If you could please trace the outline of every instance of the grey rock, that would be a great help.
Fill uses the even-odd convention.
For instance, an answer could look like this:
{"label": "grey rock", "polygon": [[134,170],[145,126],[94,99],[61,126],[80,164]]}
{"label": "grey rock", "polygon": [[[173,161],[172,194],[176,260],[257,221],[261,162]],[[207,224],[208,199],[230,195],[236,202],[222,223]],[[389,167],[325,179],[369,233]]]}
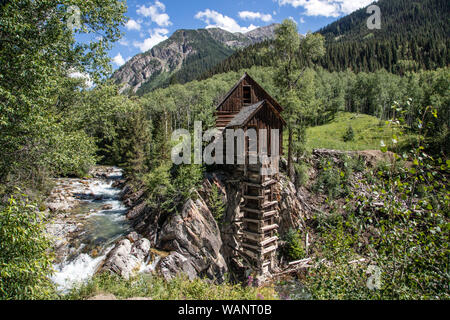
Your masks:
{"label": "grey rock", "polygon": [[181,214],[170,217],[163,226],[157,243],[157,247],[170,252],[174,251],[184,256],[196,271],[197,276],[202,277],[206,276],[210,279],[219,281],[220,282],[224,280],[224,275],[227,271],[227,267],[224,259],[220,251],[222,246],[219,228],[209,209],[206,204],[198,194],[198,200],[188,200],[183,207]]}
{"label": "grey rock", "polygon": [[138,271],[143,263],[144,264],[149,254],[150,248],[150,243],[148,239],[142,239],[132,244],[127,238],[118,242],[116,245],[107,256],[103,265],[100,271],[108,271],[113,272],[127,279],[134,273]]}
{"label": "grey rock", "polygon": [[192,264],[191,260],[185,257],[178,252],[174,252],[160,261],[160,272],[166,280],[170,280],[179,275],[186,275],[191,281],[197,277],[197,272]]}
{"label": "grey rock", "polygon": [[127,237],[128,240],[133,243],[139,240],[140,238],[140,237],[137,232],[134,231],[130,233]]}

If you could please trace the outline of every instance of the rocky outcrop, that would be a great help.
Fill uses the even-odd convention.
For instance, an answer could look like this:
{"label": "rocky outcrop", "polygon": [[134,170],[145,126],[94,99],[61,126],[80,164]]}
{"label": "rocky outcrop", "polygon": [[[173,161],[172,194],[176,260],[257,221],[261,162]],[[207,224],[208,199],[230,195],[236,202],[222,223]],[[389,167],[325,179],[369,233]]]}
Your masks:
{"label": "rocky outcrop", "polygon": [[279,207],[280,211],[277,221],[278,226],[279,224],[279,233],[282,235],[289,231],[291,229],[301,229],[305,227],[305,218],[307,214],[307,210],[302,204],[300,200],[301,195],[299,195],[297,190],[294,184],[285,176],[281,174],[281,178],[278,184],[280,192],[280,198]]}
{"label": "rocky outcrop", "polygon": [[151,247],[168,253],[167,257],[162,257],[157,268],[164,277],[169,279],[181,273],[186,274],[189,278],[206,277],[219,282],[224,280],[224,275],[227,271],[227,266],[221,252],[222,242],[218,225],[201,194],[197,194],[195,199],[189,199],[181,209],[179,213],[169,213],[149,206],[145,200],[145,193],[141,191],[134,191],[129,187],[125,187],[122,196],[125,202],[132,205],[127,215],[134,229],[149,240]]}
{"label": "rocky outcrop", "polygon": [[[206,277],[212,280],[222,281],[226,272],[230,272],[235,280],[243,280],[245,276],[244,262],[238,253],[240,246],[241,216],[240,205],[242,200],[240,178],[238,174],[231,172],[217,172],[207,174],[194,199],[189,199],[181,209],[179,214],[168,214],[151,208],[144,200],[146,195],[141,191],[133,192],[131,188],[125,188],[124,199],[133,203],[127,216],[133,223],[134,229],[150,240],[151,246],[158,249],[170,253],[162,258],[157,269],[167,280],[181,273],[185,274],[191,279],[198,277]],[[306,210],[300,201],[299,194],[294,185],[282,174],[278,187],[280,191],[280,213],[276,219],[280,227],[279,232],[282,235],[291,229],[301,229],[305,227],[304,220],[307,214]],[[224,213],[218,225],[210,209],[210,196],[213,184],[217,187],[224,204]]]}
{"label": "rocky outcrop", "polygon": [[127,279],[134,273],[138,272],[146,263],[147,259],[151,253],[150,250],[150,241],[144,238],[133,243],[133,242],[128,239],[124,239],[118,242],[115,247],[107,256],[104,263],[101,268],[100,272],[105,271],[111,271]]}
{"label": "rocky outcrop", "polygon": [[159,268],[160,272],[166,280],[170,280],[176,276],[182,274],[186,276],[191,280],[192,280],[198,277],[197,271],[193,265],[191,260],[187,258],[181,254],[177,252],[173,252],[172,254],[161,260]]}
{"label": "rocky outcrop", "polygon": [[[168,218],[166,222],[162,227],[158,238],[157,247],[165,251],[173,251],[178,254],[173,257],[169,256],[162,261],[167,265],[181,263],[180,254],[188,260],[182,264],[189,264],[194,270],[198,277],[206,277],[216,280],[220,282],[224,280],[224,275],[227,271],[227,266],[220,252],[222,245],[219,228],[215,220],[205,202],[199,195],[197,200],[188,200],[184,206],[180,214],[175,214]],[[189,271],[193,276],[193,270]],[[167,272],[171,269],[167,267]]]}
{"label": "rocky outcrop", "polygon": [[268,39],[273,39],[275,36],[275,29],[280,25],[275,23],[270,25],[263,27],[258,28],[254,30],[250,31],[246,33],[245,34],[246,37],[251,40],[252,44],[258,43],[264,41]]}

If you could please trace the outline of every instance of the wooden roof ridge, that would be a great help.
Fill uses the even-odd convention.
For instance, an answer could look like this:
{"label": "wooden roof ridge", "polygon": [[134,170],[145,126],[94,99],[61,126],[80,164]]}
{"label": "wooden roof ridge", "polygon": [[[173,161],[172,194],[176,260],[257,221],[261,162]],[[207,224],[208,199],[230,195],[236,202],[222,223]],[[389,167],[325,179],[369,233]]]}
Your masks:
{"label": "wooden roof ridge", "polygon": [[271,103],[267,103],[266,99],[261,101],[252,105],[243,107],[239,113],[233,118],[227,126],[227,128],[232,127],[241,127],[246,125],[261,109],[261,108],[265,105],[269,106],[277,117],[282,121],[285,126],[286,122],[278,111],[278,110],[273,107]]}
{"label": "wooden roof ridge", "polygon": [[245,73],[250,80],[252,82],[266,95],[270,103],[278,109],[279,109],[279,112],[282,112],[284,109],[267,91],[257,82],[249,75],[246,73]]}
{"label": "wooden roof ridge", "polygon": [[246,72],[244,74],[232,88],[227,93],[221,101],[216,108],[216,110],[220,108],[223,104],[231,95],[242,82],[243,81],[247,78],[263,92],[267,97],[271,104],[275,106],[280,111],[278,112],[282,112],[284,109],[268,92]]}
{"label": "wooden roof ridge", "polygon": [[246,106],[244,106],[241,110],[230,122],[227,126],[228,127],[241,126],[245,124],[248,120],[250,118],[261,108],[265,101],[266,100],[263,100],[252,105]]}

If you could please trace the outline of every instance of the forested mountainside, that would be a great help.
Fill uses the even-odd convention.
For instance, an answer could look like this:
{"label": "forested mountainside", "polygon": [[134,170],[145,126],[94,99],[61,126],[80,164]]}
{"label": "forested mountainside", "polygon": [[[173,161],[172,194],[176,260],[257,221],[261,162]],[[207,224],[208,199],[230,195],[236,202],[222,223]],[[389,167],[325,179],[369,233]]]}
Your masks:
{"label": "forested mountainside", "polygon": [[150,91],[155,88],[173,83],[183,83],[193,80],[203,73],[228,57],[236,50],[274,37],[275,23],[266,27],[259,28],[244,34],[240,33],[233,33],[217,28],[190,30],[177,30],[170,38],[156,46],[147,52],[135,56],[118,70],[114,73],[113,78],[118,84],[124,86],[122,90],[140,94]]}
{"label": "forested mountainside", "polygon": [[[421,1],[399,0],[381,0],[376,3],[381,8],[381,29],[368,30],[367,25],[367,20],[371,15],[366,13],[366,8],[361,9],[341,19],[318,31],[326,40],[326,55],[317,61],[319,65],[331,71],[341,71],[349,69],[355,72],[365,71],[372,72],[383,68],[392,73],[403,74],[408,71],[416,71],[422,69],[428,70],[447,66],[450,60],[448,48],[450,41],[450,27],[448,17],[450,10],[450,3],[445,0],[425,0]],[[238,51],[228,58],[201,76],[203,80],[215,74],[230,71],[235,71],[255,65],[267,66],[273,64],[273,56],[265,54],[267,48],[273,44],[269,40]]]}

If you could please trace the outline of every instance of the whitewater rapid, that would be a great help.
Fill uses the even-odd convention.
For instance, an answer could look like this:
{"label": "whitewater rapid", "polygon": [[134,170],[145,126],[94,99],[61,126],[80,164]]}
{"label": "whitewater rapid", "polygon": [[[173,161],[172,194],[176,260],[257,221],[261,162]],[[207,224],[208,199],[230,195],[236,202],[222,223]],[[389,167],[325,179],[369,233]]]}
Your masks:
{"label": "whitewater rapid", "polygon": [[115,242],[130,231],[130,226],[126,218],[127,209],[120,199],[120,189],[113,187],[113,183],[122,177],[122,169],[114,168],[104,177],[97,177],[89,179],[83,183],[76,179],[65,179],[60,181],[61,184],[70,185],[75,198],[81,202],[75,212],[76,216],[81,218],[78,226],[80,233],[69,241],[70,248],[64,256],[60,258],[60,262],[54,265],[55,272],[51,278],[60,292],[65,293],[75,286],[85,282],[91,278],[95,273],[113,247]]}

